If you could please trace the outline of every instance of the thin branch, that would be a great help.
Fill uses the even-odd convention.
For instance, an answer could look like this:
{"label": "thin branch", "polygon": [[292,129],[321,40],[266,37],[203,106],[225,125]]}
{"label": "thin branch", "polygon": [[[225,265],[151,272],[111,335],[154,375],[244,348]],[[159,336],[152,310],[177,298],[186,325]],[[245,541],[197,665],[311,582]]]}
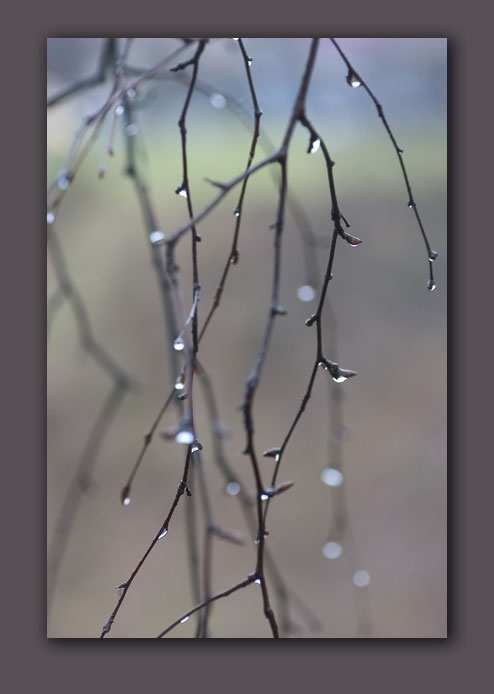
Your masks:
{"label": "thin branch", "polygon": [[429,242],[418,210],[409,180],[403,157],[403,150],[398,145],[394,135],[385,116],[382,106],[363,78],[357,72],[344,53],[334,38],[330,38],[330,40],[345,63],[348,69],[347,82],[356,87],[363,86],[375,105],[379,117],[382,121],[392,143],[398,158],[408,195],[408,207],[413,210],[427,250],[429,265],[429,281],[427,286],[430,291],[434,291],[436,287],[433,271],[433,263],[437,256],[437,252],[432,249]]}
{"label": "thin branch", "polygon": [[61,102],[74,95],[98,85],[102,84],[106,81],[108,69],[113,65],[116,53],[116,38],[107,38],[104,39],[98,68],[95,73],[86,77],[76,81],[69,86],[47,100],[47,109]]}
{"label": "thin branch", "polygon": [[176,494],[169,511],[159,530],[156,534],[151,543],[126,582],[120,584],[119,588],[120,592],[118,601],[113,611],[108,619],[104,624],[100,638],[104,638],[109,632],[119,611],[128,591],[136,576],[159,539],[163,538],[168,532],[169,528],[169,524],[181,497],[186,492],[189,497],[191,494],[187,484],[189,467],[191,455],[191,446],[188,446],[182,478],[178,486]]}
{"label": "thin branch", "polygon": [[226,597],[239,590],[246,587],[259,579],[256,575],[252,574],[248,578],[232,587],[209,598],[182,615],[182,617],[174,622],[157,636],[156,638],[162,638],[180,623],[185,623],[192,614],[219,599]]}

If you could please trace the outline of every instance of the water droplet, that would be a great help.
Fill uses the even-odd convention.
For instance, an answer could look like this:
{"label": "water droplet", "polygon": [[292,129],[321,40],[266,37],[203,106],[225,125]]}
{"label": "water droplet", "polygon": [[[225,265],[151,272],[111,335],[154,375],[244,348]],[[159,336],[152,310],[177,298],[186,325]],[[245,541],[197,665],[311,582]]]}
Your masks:
{"label": "water droplet", "polygon": [[269,499],[269,495],[265,493],[261,493],[260,498],[263,501],[265,501]]}
{"label": "water droplet", "polygon": [[67,190],[70,184],[70,182],[69,178],[65,175],[62,175],[58,177],[57,182],[57,186],[62,190]]}
{"label": "water droplet", "polygon": [[176,434],[175,439],[176,443],[188,444],[186,445],[191,444],[194,440],[194,435],[192,431],[188,430],[181,430]]}
{"label": "water droplet", "polygon": [[149,236],[150,242],[153,244],[158,244],[164,241],[165,239],[165,234],[160,230],[156,230],[152,232],[151,232]]}
{"label": "water droplet", "polygon": [[[269,531],[265,530],[263,534],[265,539],[269,536]],[[254,544],[257,545],[260,543],[260,540],[258,536],[254,541]]]}
{"label": "water droplet", "polygon": [[181,625],[183,623],[184,623],[189,620],[189,616],[186,616],[180,620]]}
{"label": "water droplet", "polygon": [[351,70],[349,70],[349,71],[346,78],[347,83],[353,88],[357,88],[361,86],[361,82],[360,80],[355,73]]}
{"label": "water droplet", "polygon": [[330,541],[325,544],[322,549],[322,552],[325,557],[329,559],[333,559],[337,558],[341,555],[342,551],[342,547],[340,543],[334,541]]}
{"label": "water droplet", "polygon": [[414,207],[414,203],[411,199],[408,203],[408,207],[409,209],[413,209]]}
{"label": "water droplet", "polygon": [[192,447],[191,452],[192,453],[203,450],[203,448],[202,444],[198,441],[196,441]]}
{"label": "water droplet", "polygon": [[436,287],[436,285],[434,281],[433,280],[429,280],[427,286],[428,290],[432,292],[433,291],[435,291]]}
{"label": "water droplet", "polygon": [[117,597],[119,601],[123,595],[124,592],[126,587],[127,587],[127,583],[125,582],[117,586]]}
{"label": "water droplet", "polygon": [[261,583],[261,579],[257,578],[259,579],[257,579],[254,581],[255,583],[260,585]]}
{"label": "water droplet", "polygon": [[359,238],[353,235],[346,233],[345,233],[343,237],[351,247],[355,247],[361,244],[362,242],[363,241]]}
{"label": "water droplet", "polygon": [[239,254],[238,250],[234,250],[230,257],[230,263],[233,264],[237,264],[239,259]]}
{"label": "water droplet", "polygon": [[402,148],[398,148],[398,150],[399,154],[403,154],[404,150]]}
{"label": "water droplet", "polygon": [[186,199],[188,198],[188,195],[186,189],[181,186],[179,186],[175,191],[178,195]]}
{"label": "water droplet", "polygon": [[125,129],[126,134],[130,137],[137,135],[139,128],[137,124],[133,123],[132,123],[128,125],[127,125]]}
{"label": "water droplet", "polygon": [[114,113],[116,117],[119,117],[123,115],[125,109],[124,108],[121,104],[115,107],[117,108],[114,109]]}
{"label": "water droplet", "polygon": [[239,41],[239,38],[233,38],[234,41]]}
{"label": "water droplet", "polygon": [[438,252],[434,250],[431,250],[429,254],[429,260],[432,262],[434,262],[438,255]]}
{"label": "water droplet", "polygon": [[173,346],[176,351],[183,351],[185,347],[185,343],[181,337],[177,337],[174,341]]}
{"label": "water droplet", "polygon": [[315,298],[316,294],[315,290],[312,286],[308,285],[303,285],[298,288],[297,292],[297,296],[300,301],[307,302],[311,301]]}
{"label": "water droplet", "polygon": [[338,469],[334,468],[325,468],[321,473],[321,480],[327,485],[331,487],[338,487],[342,484],[343,480],[343,475]]}
{"label": "water droplet", "polygon": [[179,378],[176,382],[174,387],[176,388],[174,389],[179,391],[184,389],[184,383],[181,377],[179,377]]}
{"label": "water droplet", "polygon": [[130,496],[126,496],[123,500],[123,505],[127,506],[129,505],[131,500]]}
{"label": "water droplet", "polygon": [[211,95],[210,100],[211,105],[215,108],[218,109],[223,109],[226,105],[227,102],[225,98],[222,94],[218,93]]}
{"label": "water droplet", "polygon": [[169,530],[165,528],[159,535],[158,538],[158,540],[163,538],[167,535],[168,531]]}
{"label": "water droplet", "polygon": [[280,454],[278,453],[274,456],[275,462],[279,462],[280,458]]}
{"label": "water droplet", "polygon": [[319,150],[321,142],[319,138],[312,141],[311,142],[310,153],[313,154],[317,152]]}
{"label": "water droplet", "polygon": [[233,213],[235,217],[239,217],[240,215],[240,210],[237,208],[236,207]]}
{"label": "water droplet", "polygon": [[237,495],[240,491],[241,488],[239,483],[235,481],[230,481],[226,486],[225,490],[228,494],[233,496]]}
{"label": "water droplet", "polygon": [[323,369],[327,371],[328,370],[328,366],[325,362],[321,361],[319,361],[318,364],[318,366],[323,368]]}
{"label": "water droplet", "polygon": [[370,577],[369,573],[365,570],[357,570],[353,575],[353,583],[358,587],[365,587],[369,585],[370,581]]}
{"label": "water droplet", "polygon": [[253,60],[250,56],[247,61],[249,68],[252,64]]}
{"label": "water droplet", "polygon": [[347,379],[347,377],[340,374],[339,376],[333,376],[333,381],[336,383],[342,383],[346,381]]}
{"label": "water droplet", "polygon": [[53,224],[53,223],[55,219],[55,214],[52,212],[48,212],[47,215],[47,224]]}
{"label": "water droplet", "polygon": [[129,88],[127,91],[127,96],[130,100],[131,99],[135,98],[137,93],[135,89],[133,88]]}

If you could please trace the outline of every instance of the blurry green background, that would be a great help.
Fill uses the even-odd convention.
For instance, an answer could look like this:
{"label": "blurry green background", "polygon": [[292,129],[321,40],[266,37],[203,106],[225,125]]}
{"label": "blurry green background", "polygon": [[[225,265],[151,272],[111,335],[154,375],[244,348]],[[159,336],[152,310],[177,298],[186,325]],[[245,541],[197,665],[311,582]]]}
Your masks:
{"label": "blurry green background", "polygon": [[[344,484],[337,492],[321,482],[320,473],[328,464],[328,375],[320,371],[313,396],[283,458],[279,480],[295,480],[295,487],[272,502],[268,520],[269,546],[288,585],[299,593],[325,624],[317,634],[305,628],[295,637],[352,638],[358,636],[359,593],[352,584],[353,570],[367,569],[372,581],[361,593],[369,603],[374,636],[381,638],[445,638],[446,634],[446,39],[340,39],[343,50],[379,98],[404,155],[412,186],[432,247],[440,253],[435,264],[437,291],[427,292],[427,255],[407,197],[396,155],[367,94],[346,84],[346,69],[330,42],[322,39],[307,102],[307,114],[324,138],[332,157],[340,207],[363,243],[357,249],[338,243],[329,297],[338,321],[339,361],[359,375],[342,386],[347,437],[343,445]],[[48,623],[48,637],[95,638],[117,602],[116,585],[127,579],[167,514],[182,474],[184,447],[155,438],[133,486],[132,503],[124,509],[118,498],[148,429],[171,385],[159,292],[132,183],[124,174],[125,152],[122,131],[117,131],[113,158],[102,181],[96,176],[108,139],[108,122],[61,204],[54,224],[75,282],[85,300],[96,337],[143,386],[139,392],[126,397],[97,458],[94,483],[82,502],[62,567]],[[272,230],[278,193],[266,169],[249,180],[240,235],[240,263],[231,269],[221,304],[201,344],[200,358],[214,379],[221,418],[233,433],[225,445],[229,460],[249,490],[253,485],[238,407],[264,326],[271,287]],[[47,427],[47,541],[89,431],[112,383],[82,351],[70,307],[63,305],[48,336]],[[277,319],[254,408],[257,451],[280,445],[297,410],[312,367],[316,331],[303,325],[316,304],[299,302],[296,288],[306,283],[300,238],[288,213],[283,238],[281,303],[290,313]],[[182,498],[165,540],[160,541],[131,587],[109,638],[153,637],[192,606],[188,575],[184,507],[194,501]],[[138,112],[140,160],[165,234],[177,229],[187,218],[186,203],[173,192],[182,181],[178,120],[185,94],[184,86],[168,79],[147,82],[139,93]],[[198,211],[215,193],[204,177],[226,181],[245,167],[251,134],[217,99],[195,93],[188,116],[189,177],[194,208]],[[265,130],[277,146],[284,132],[309,49],[310,39],[245,39]],[[307,132],[299,126],[291,144],[288,167],[290,189],[304,207],[315,233],[331,235],[330,205],[322,152],[307,156]],[[199,225],[201,298],[198,319],[204,319],[231,244],[236,190]],[[82,117],[102,104],[110,88],[109,83],[51,108],[47,117],[48,184],[54,179]],[[214,605],[210,636],[218,638],[269,638],[258,587],[252,586]],[[47,41],[48,97],[96,68],[103,39],[50,39]],[[207,47],[198,74],[250,107],[250,97],[238,45],[230,39],[214,39]],[[248,533],[237,499],[223,492],[223,480],[214,464],[200,390],[194,412],[217,523]],[[245,548],[215,540],[212,581],[215,593],[241,580],[254,569],[256,548],[250,535]],[[345,492],[354,543],[349,563],[344,540],[342,557],[330,560],[322,555],[336,494]],[[180,44],[176,39],[134,39],[129,56],[130,65],[151,66]],[[190,243],[180,244],[179,263],[190,302]],[[193,619],[171,632],[173,639],[194,636]],[[57,284],[48,261],[48,297]],[[160,429],[175,425],[175,411],[168,412]],[[321,277],[329,251],[317,250]],[[267,484],[274,461],[261,458]]]}

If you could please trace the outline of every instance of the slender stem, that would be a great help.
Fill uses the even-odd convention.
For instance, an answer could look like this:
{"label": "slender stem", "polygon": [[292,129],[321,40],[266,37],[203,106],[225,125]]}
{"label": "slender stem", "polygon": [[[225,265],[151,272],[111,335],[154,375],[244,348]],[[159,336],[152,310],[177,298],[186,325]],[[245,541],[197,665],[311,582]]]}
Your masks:
{"label": "slender stem", "polygon": [[228,596],[241,589],[246,587],[256,581],[257,577],[251,574],[248,578],[232,587],[211,597],[197,605],[192,609],[185,613],[157,636],[156,638],[162,638],[179,624],[184,622],[193,614],[215,601]]}
{"label": "slender stem", "polygon": [[435,287],[435,283],[433,271],[433,262],[437,256],[436,252],[432,250],[421,219],[413,193],[405,165],[403,155],[403,150],[398,146],[397,142],[384,113],[382,106],[365,81],[352,65],[343,51],[334,38],[329,39],[334,46],[345,63],[349,71],[349,76],[354,75],[368,94],[376,107],[377,113],[383,124],[393,145],[398,158],[408,195],[408,205],[413,211],[427,250],[429,266],[429,288]]}
{"label": "slender stem", "polygon": [[159,530],[154,537],[151,543],[126,582],[120,585],[121,593],[114,609],[103,627],[100,638],[104,638],[109,632],[131,585],[147,558],[158,541],[164,534],[168,532],[169,524],[181,497],[186,491],[189,496],[190,491],[187,485],[189,467],[191,455],[191,446],[188,446],[182,478],[180,482],[175,496],[169,511]]}

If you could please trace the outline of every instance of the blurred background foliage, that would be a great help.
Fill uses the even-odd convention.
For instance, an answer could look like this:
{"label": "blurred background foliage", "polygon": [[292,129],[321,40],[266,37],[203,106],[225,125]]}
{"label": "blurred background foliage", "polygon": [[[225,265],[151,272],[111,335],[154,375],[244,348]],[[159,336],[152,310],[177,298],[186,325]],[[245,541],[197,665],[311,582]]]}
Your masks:
{"label": "blurred background foliage", "polygon": [[[412,186],[432,246],[440,253],[435,265],[437,291],[427,292],[427,254],[411,211],[396,155],[367,94],[346,84],[346,68],[329,41],[322,40],[307,102],[307,115],[320,131],[336,164],[334,172],[341,209],[363,242],[356,250],[339,242],[329,297],[338,321],[338,348],[341,364],[358,372],[358,377],[343,385],[346,439],[343,445],[344,486],[354,541],[353,565],[344,556],[331,560],[323,557],[336,491],[323,484],[319,474],[328,464],[328,374],[319,373],[312,398],[284,456],[280,480],[295,480],[295,487],[271,503],[268,544],[288,584],[306,600],[325,625],[317,634],[304,629],[295,637],[356,638],[358,611],[351,574],[364,567],[372,578],[367,590],[375,636],[382,638],[434,638],[446,636],[446,39],[340,39],[341,46],[381,102],[404,155]],[[123,508],[118,498],[143,439],[172,383],[157,283],[151,266],[145,231],[131,181],[124,175],[125,149],[122,131],[115,134],[115,153],[102,180],[97,175],[108,137],[107,123],[58,210],[55,226],[75,283],[85,299],[96,337],[143,386],[125,399],[99,454],[94,479],[77,516],[48,621],[49,637],[95,638],[116,602],[116,586],[128,577],[166,515],[182,473],[184,447],[156,438],[136,479],[130,506]],[[221,418],[232,432],[225,446],[230,462],[249,490],[253,487],[238,407],[263,328],[270,295],[273,221],[278,191],[266,169],[249,180],[240,235],[240,263],[231,270],[222,302],[200,347],[201,359],[215,380]],[[66,303],[60,310],[48,336],[47,411],[47,540],[88,434],[111,382],[81,350],[72,314]],[[315,334],[303,325],[316,303],[299,302],[296,288],[306,283],[300,238],[288,214],[283,241],[281,303],[290,313],[277,321],[254,409],[258,452],[281,443],[305,391],[312,364]],[[172,232],[187,219],[185,201],[173,192],[182,181],[178,122],[186,87],[170,78],[147,82],[139,92],[137,113],[139,158],[164,232]],[[165,541],[160,541],[129,591],[110,637],[153,637],[192,605],[187,570],[184,505],[192,501],[182,498]],[[251,134],[219,99],[195,92],[188,117],[189,178],[196,212],[215,194],[203,177],[227,181],[245,167]],[[310,39],[245,39],[265,129],[274,144],[279,145],[306,60]],[[307,156],[307,132],[298,127],[289,152],[289,189],[304,207],[315,233],[331,235],[330,203],[322,153]],[[199,225],[201,298],[198,320],[204,319],[230,248],[237,191]],[[48,184],[53,180],[82,117],[102,104],[110,84],[83,93],[49,109],[47,123]],[[210,635],[219,638],[263,638],[271,635],[254,585],[214,605]],[[47,43],[48,97],[96,68],[103,39],[56,38]],[[239,46],[229,38],[209,41],[198,75],[252,108]],[[248,533],[236,499],[224,493],[224,482],[213,462],[206,418],[199,390],[196,399],[197,426],[217,522]],[[255,547],[250,536],[246,547],[214,542],[213,591],[230,587],[254,568]],[[129,56],[130,65],[149,67],[176,48],[178,39],[134,39]],[[180,244],[179,261],[188,301],[191,297],[190,251],[188,242]],[[170,634],[174,639],[194,636],[193,619]],[[48,297],[57,283],[48,261]],[[328,250],[317,250],[321,278]],[[165,417],[161,430],[176,423],[172,410]],[[267,481],[274,461],[261,458]]]}

